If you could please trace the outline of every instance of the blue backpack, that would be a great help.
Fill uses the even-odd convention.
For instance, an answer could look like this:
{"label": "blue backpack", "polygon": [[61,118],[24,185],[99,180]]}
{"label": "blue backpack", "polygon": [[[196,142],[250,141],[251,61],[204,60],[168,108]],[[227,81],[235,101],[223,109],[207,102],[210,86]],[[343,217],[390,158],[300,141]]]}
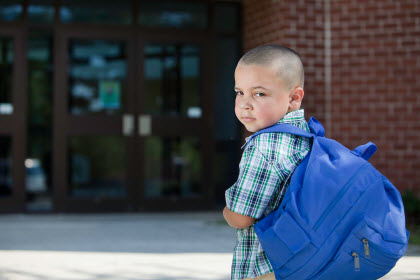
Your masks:
{"label": "blue backpack", "polygon": [[351,151],[335,141],[324,137],[325,131],[322,125],[312,117],[309,123],[310,133],[289,124],[278,124],[258,132],[251,137],[268,132],[282,132],[312,138],[312,149],[293,173],[289,186],[279,208],[254,225],[255,232],[274,270],[276,279],[358,279],[378,279],[389,272],[406,251],[409,233],[405,228],[405,218],[403,204],[399,191],[367,161],[378,148],[370,142]]}

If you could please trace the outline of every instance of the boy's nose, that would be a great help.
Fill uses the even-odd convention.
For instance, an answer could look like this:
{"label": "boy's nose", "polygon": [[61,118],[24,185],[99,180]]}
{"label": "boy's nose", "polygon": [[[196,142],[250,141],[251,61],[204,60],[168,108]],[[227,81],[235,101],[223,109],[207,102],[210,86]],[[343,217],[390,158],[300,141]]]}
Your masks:
{"label": "boy's nose", "polygon": [[240,107],[240,109],[247,110],[252,108],[252,106],[248,101],[244,100],[245,101],[241,102]]}

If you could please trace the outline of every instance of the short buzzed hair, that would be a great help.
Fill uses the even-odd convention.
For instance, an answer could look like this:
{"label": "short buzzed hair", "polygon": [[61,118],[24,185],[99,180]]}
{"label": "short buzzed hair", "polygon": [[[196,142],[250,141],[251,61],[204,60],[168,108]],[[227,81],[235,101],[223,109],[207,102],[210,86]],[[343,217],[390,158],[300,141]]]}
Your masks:
{"label": "short buzzed hair", "polygon": [[239,62],[248,65],[253,64],[265,66],[269,65],[273,65],[277,70],[279,77],[282,78],[285,83],[285,87],[289,90],[296,86],[304,87],[304,73],[303,64],[298,54],[293,50],[287,47],[278,45],[264,45],[252,49],[243,55]]}

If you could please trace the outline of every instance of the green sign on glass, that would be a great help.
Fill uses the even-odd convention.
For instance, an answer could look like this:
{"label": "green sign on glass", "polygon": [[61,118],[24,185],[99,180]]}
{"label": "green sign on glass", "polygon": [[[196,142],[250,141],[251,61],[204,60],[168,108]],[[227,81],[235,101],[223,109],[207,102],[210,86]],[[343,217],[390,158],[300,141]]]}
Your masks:
{"label": "green sign on glass", "polygon": [[120,108],[120,104],[121,86],[119,81],[107,80],[105,81],[100,81],[99,83],[99,87],[100,99],[102,103],[103,108],[106,109],[116,109]]}

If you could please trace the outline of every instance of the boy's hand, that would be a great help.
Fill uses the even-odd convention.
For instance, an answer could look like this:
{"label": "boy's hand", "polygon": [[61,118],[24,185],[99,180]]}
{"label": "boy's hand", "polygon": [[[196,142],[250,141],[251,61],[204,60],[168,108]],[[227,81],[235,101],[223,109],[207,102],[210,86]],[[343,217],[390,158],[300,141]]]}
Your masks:
{"label": "boy's hand", "polygon": [[255,223],[255,219],[248,216],[243,215],[235,213],[230,210],[226,207],[225,207],[223,211],[223,215],[227,223],[232,227],[239,229],[246,228],[251,226]]}

